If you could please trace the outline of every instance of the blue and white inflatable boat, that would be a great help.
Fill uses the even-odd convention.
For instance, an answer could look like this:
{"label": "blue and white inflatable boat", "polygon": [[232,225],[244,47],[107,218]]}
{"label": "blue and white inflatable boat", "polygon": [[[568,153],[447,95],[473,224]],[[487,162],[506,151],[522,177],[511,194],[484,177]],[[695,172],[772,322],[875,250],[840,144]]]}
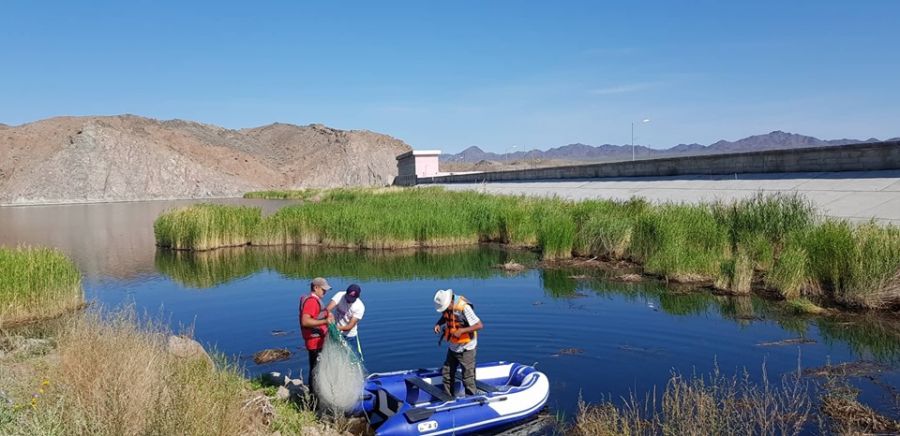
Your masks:
{"label": "blue and white inflatable boat", "polygon": [[502,361],[476,365],[477,395],[463,396],[464,390],[460,376],[456,379],[457,396],[453,399],[443,391],[440,369],[423,369],[371,374],[367,379],[363,396],[357,407],[356,413],[366,414],[377,435],[385,436],[400,435],[421,435],[464,434],[511,426],[535,415],[545,406],[549,393],[549,382],[546,376],[531,366]]}

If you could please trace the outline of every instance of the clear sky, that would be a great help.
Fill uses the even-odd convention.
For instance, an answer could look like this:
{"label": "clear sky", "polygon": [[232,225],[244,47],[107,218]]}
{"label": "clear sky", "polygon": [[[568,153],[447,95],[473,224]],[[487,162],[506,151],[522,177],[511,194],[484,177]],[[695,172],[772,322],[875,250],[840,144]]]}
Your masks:
{"label": "clear sky", "polygon": [[474,144],[493,151],[587,143],[629,143],[631,121],[650,117],[651,123],[639,125],[636,142],[658,147],[691,142],[707,143],[780,129],[825,138],[900,137],[900,1],[524,1],[259,1],[255,2],[65,1],[9,0],[0,9],[0,122],[14,125],[52,116],[130,113],[164,119],[183,118],[239,129],[278,121],[298,124],[321,123],[340,128],[373,130],[399,137],[417,148],[439,148],[452,153]]}

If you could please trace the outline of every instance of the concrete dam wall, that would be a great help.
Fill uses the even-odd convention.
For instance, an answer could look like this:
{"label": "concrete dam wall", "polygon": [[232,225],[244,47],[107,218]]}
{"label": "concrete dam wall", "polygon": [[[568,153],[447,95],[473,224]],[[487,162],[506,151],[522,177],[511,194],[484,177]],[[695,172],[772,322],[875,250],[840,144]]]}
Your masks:
{"label": "concrete dam wall", "polygon": [[587,179],[637,177],[663,177],[697,175],[721,175],[740,174],[863,171],[900,169],[900,141],[885,141],[872,143],[739,153],[681,157],[555,167],[416,178],[416,184],[432,184],[502,182],[573,179]]}

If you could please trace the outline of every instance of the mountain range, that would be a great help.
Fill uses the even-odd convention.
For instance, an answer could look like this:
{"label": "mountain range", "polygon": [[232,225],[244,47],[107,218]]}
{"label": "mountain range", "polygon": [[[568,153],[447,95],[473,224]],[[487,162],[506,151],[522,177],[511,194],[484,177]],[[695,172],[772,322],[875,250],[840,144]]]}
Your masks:
{"label": "mountain range", "polygon": [[405,142],[383,134],[361,130],[344,131],[316,124],[306,126],[278,123],[252,128],[236,130],[184,120],[159,120],[131,115],[110,116],[56,117],[17,126],[0,125],[0,204],[21,204],[122,201],[187,198],[236,197],[253,190],[351,186],[382,186],[391,184],[397,173],[396,156],[411,149]]}
{"label": "mountain range", "polygon": [[[729,153],[839,145],[870,142],[879,142],[875,137],[864,140],[848,139],[823,140],[814,137],[780,131],[774,131],[769,133],[747,137],[736,141],[721,140],[708,145],[696,144],[680,144],[664,149],[656,149],[635,144],[634,153],[638,159]],[[605,144],[597,146],[576,143],[543,150],[534,150],[505,153],[486,152],[476,146],[469,147],[457,154],[445,154],[440,157],[443,162],[454,163],[460,162],[473,163],[484,161],[573,161],[596,162],[630,160],[632,156],[632,145],[621,145]]]}

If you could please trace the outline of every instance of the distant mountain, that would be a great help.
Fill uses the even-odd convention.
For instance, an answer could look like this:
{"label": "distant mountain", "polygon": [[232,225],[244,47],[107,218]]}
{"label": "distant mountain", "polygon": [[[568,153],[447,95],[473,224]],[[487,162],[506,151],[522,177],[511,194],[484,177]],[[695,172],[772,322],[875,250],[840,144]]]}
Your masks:
{"label": "distant mountain", "polygon": [[[766,134],[752,136],[734,141],[721,140],[708,145],[696,144],[679,144],[666,149],[653,149],[639,145],[634,146],[634,156],[644,159],[648,158],[730,153],[743,152],[852,144],[880,141],[874,137],[865,140],[847,139],[822,140],[814,137],[780,131],[774,131]],[[627,160],[632,158],[632,146],[605,144],[597,146],[576,143],[544,150],[520,151],[500,154],[491,152],[486,152],[476,146],[472,146],[456,154],[446,154],[441,156],[442,161],[449,162],[509,161],[532,160],[585,161],[597,162]]]}
{"label": "distant mountain", "polygon": [[182,198],[235,197],[253,190],[356,186],[383,186],[391,184],[397,173],[396,156],[411,149],[408,144],[386,135],[367,131],[344,131],[317,124],[305,126],[277,123],[258,127],[235,130],[184,120],[158,120],[130,115],[51,118],[17,126],[0,126],[0,204],[120,201]]}

